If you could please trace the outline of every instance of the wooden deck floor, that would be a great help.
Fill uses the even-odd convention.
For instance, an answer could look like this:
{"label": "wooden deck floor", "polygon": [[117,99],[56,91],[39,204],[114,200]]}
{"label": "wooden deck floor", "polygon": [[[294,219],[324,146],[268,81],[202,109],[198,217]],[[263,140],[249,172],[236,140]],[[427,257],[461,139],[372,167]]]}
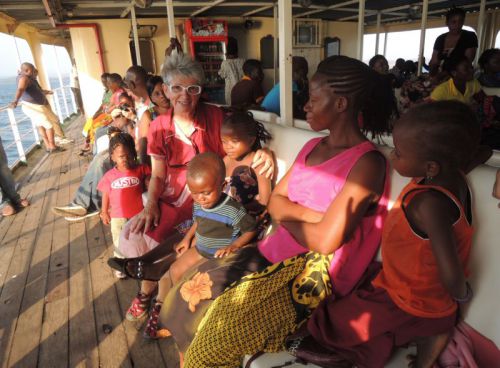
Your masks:
{"label": "wooden deck floor", "polygon": [[[142,337],[142,323],[130,323],[124,319],[125,312],[138,289],[138,283],[133,280],[116,280],[106,262],[113,249],[109,227],[103,226],[98,216],[80,223],[69,224],[63,218],[52,215],[51,206],[69,204],[89,162],[75,154],[81,145],[79,140],[64,152],[45,156],[27,179],[20,192],[29,199],[32,205],[14,216],[0,219],[0,367],[163,367],[174,368],[179,365],[174,342],[170,339],[154,342],[145,341]],[[82,123],[81,117],[66,130],[69,136],[79,139]]]}

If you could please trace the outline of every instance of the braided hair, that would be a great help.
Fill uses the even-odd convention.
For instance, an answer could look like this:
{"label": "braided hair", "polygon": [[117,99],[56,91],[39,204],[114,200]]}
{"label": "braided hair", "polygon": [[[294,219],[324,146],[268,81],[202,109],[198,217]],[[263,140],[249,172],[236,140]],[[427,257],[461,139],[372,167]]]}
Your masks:
{"label": "braided hair", "polygon": [[255,120],[252,113],[247,111],[238,111],[236,110],[228,115],[223,122],[222,127],[230,129],[239,137],[251,137],[256,139],[251,149],[255,151],[262,148],[262,143],[266,143],[272,139],[271,134],[266,129],[262,123]]}
{"label": "braided hair", "polygon": [[113,132],[110,134],[109,151],[110,160],[113,153],[116,148],[121,145],[129,152],[132,157],[134,163],[137,163],[137,152],[135,146],[135,142],[133,138],[130,134],[122,132]]}
{"label": "braided hair", "polygon": [[365,64],[358,60],[344,56],[332,56],[323,60],[318,66],[317,73],[325,76],[327,84],[334,90],[335,94],[346,97],[351,105],[355,113],[361,113],[363,118],[362,130],[365,134],[370,132],[373,137],[378,136],[389,131],[389,120],[392,114],[396,114],[395,108],[394,97],[389,81],[381,75],[370,68]]}

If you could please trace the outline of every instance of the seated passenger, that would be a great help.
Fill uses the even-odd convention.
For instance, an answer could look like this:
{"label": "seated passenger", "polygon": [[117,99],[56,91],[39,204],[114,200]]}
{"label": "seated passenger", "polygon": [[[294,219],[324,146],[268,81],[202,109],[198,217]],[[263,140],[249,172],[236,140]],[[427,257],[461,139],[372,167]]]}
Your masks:
{"label": "seated passenger", "polygon": [[500,49],[490,49],[483,52],[478,61],[481,69],[478,80],[481,85],[482,91],[475,97],[478,104],[478,115],[480,124],[482,128],[481,133],[481,143],[490,147],[493,149],[500,150]]}
{"label": "seated passenger", "polygon": [[[102,194],[102,206],[100,215],[101,219],[105,225],[111,225],[111,231],[114,248],[114,257],[122,257],[118,249],[118,242],[120,233],[125,223],[143,209],[142,194],[146,188],[145,183],[146,179],[150,174],[150,170],[148,166],[138,164],[134,140],[132,136],[126,133],[119,132],[113,135],[109,143],[109,155],[114,167],[106,173],[99,182],[97,188]],[[125,274],[115,270],[115,275],[119,278],[124,278]]]}
{"label": "seated passenger", "polygon": [[[372,69],[381,74],[385,75],[389,73],[389,65],[387,59],[382,55],[379,54],[374,56],[369,60],[369,65]],[[402,59],[397,59],[400,60]]]}
{"label": "seated passenger", "polygon": [[[186,177],[187,165],[196,154],[206,152],[215,152],[221,157],[225,156],[220,136],[220,129],[224,114],[218,107],[200,102],[200,96],[205,79],[203,69],[200,64],[187,55],[175,53],[165,59],[162,70],[166,93],[172,107],[168,114],[159,116],[151,123],[148,135],[148,150],[152,163],[152,176],[148,191],[148,200],[143,211],[126,224],[120,239],[120,250],[124,256],[131,257],[145,256],[162,242],[160,250],[171,261],[175,259],[174,243],[167,240],[171,237],[179,237],[178,226],[192,217],[192,200],[187,187]],[[151,296],[156,287],[156,282],[142,281],[141,289],[127,312],[126,318],[133,321],[145,317],[151,300]],[[259,150],[254,158],[254,166],[262,165],[261,172],[267,172],[271,177],[274,169],[272,156],[264,150]]]}
{"label": "seated passenger", "polygon": [[[380,82],[380,76],[360,61],[343,56],[333,56],[322,61],[310,83],[310,98],[305,108],[308,122],[314,131],[329,130],[329,136],[315,138],[306,143],[288,172],[278,184],[272,193],[268,208],[270,215],[279,225],[255,247],[247,247],[221,264],[210,260],[196,270],[190,270],[195,273],[171,290],[164,303],[160,321],[173,335],[181,352],[185,352],[192,340],[186,356],[186,367],[239,367],[244,355],[264,351],[281,351],[286,336],[295,330],[297,325],[307,318],[320,301],[333,292],[338,298],[350,293],[377,252],[381,233],[381,228],[387,209],[389,186],[388,168],[385,158],[361,132],[358,123],[358,115],[362,110],[364,128],[377,134],[387,130],[391,106],[384,98],[391,94],[380,92],[380,88],[390,88]],[[195,286],[203,282],[203,297],[197,298]],[[252,268],[259,272],[249,274]]]}
{"label": "seated passenger", "polygon": [[170,102],[166,96],[164,90],[164,86],[163,79],[159,76],[149,76],[146,82],[147,93],[153,105],[153,107],[146,110],[138,123],[136,138],[136,146],[140,162],[144,164],[151,165],[150,157],[147,153],[147,136],[151,122],[159,116],[167,113],[170,107]]}
{"label": "seated passenger", "polygon": [[252,241],[257,233],[256,218],[248,214],[240,203],[223,193],[226,171],[223,160],[214,153],[206,152],[196,156],[188,163],[187,183],[194,202],[193,211],[193,224],[184,237],[176,246],[177,259],[159,282],[158,294],[143,335],[147,338],[157,338],[158,320],[163,300],[171,286],[178,282],[186,271],[191,267],[207,259],[223,257],[235,252]]}
{"label": "seated passenger", "polygon": [[[309,97],[307,76],[308,72],[308,64],[306,59],[302,57],[294,56],[292,60],[292,75],[293,81],[292,85],[293,101],[293,117],[299,119],[305,119],[304,107]],[[265,110],[280,115],[280,85],[278,82],[267,94],[262,102],[261,107]]]}
{"label": "seated passenger", "polygon": [[451,100],[456,100],[471,105],[474,100],[474,96],[480,92],[481,88],[480,84],[474,77],[472,64],[466,56],[462,56],[448,60],[444,65],[445,70],[449,73],[450,79],[447,81],[436,86],[429,98],[434,101]]}
{"label": "seated passenger", "polygon": [[264,95],[261,84],[264,76],[260,60],[248,59],[243,63],[243,71],[244,75],[242,79],[235,84],[231,92],[231,99],[230,103],[232,107],[238,107],[243,109],[247,109],[253,107],[258,106],[264,98]]}
{"label": "seated passenger", "polygon": [[393,134],[395,148],[390,155],[393,167],[400,175],[413,178],[400,194],[384,225],[382,240],[382,269],[371,283],[367,283],[350,295],[340,300],[329,298],[315,310],[305,329],[290,338],[288,344],[299,357],[307,350],[309,362],[318,362],[328,356],[330,365],[341,364],[375,368],[384,367],[395,347],[405,345],[413,341],[417,343],[417,355],[411,366],[418,367],[431,367],[446,343],[457,321],[458,307],[472,299],[472,290],[466,279],[473,235],[472,220],[471,195],[463,170],[479,147],[479,127],[473,113],[465,104],[454,101],[445,101],[417,106],[412,109],[396,124]]}
{"label": "seated passenger", "polygon": [[[256,173],[251,167],[252,162],[257,150],[261,148],[261,144],[271,139],[270,135],[261,123],[255,121],[250,113],[232,113],[225,119],[222,125],[221,132],[222,144],[227,154],[224,159],[225,167],[225,177],[228,185],[224,191],[243,206],[247,212],[258,220],[259,230],[263,228],[264,222],[264,214],[271,192],[271,180],[260,174]],[[156,307],[152,310],[144,334],[146,338],[162,337],[162,332],[158,330],[158,318],[161,305],[170,288],[176,281],[167,273],[168,267],[161,263],[150,264],[144,261],[142,266],[144,270],[140,278],[160,280],[156,300]],[[137,268],[134,270],[134,259],[124,262],[110,261],[110,265],[124,271],[133,278],[137,278]],[[233,250],[229,248],[217,254],[223,256],[229,255]]]}

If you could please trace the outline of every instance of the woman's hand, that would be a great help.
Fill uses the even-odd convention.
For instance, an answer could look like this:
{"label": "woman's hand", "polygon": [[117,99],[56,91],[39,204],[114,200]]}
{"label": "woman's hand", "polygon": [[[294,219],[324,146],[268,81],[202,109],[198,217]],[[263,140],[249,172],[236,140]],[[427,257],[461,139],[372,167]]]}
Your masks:
{"label": "woman's hand", "polygon": [[110,224],[110,220],[111,220],[109,212],[101,211],[100,215],[101,221],[102,219],[103,224],[108,225]]}
{"label": "woman's hand", "polygon": [[148,202],[148,203],[142,212],[137,216],[133,222],[130,227],[130,231],[133,233],[137,233],[142,232],[146,233],[154,227],[158,226],[160,218],[160,212],[159,208],[158,203],[152,203]]}
{"label": "woman's hand", "polygon": [[266,178],[271,179],[273,178],[275,171],[275,164],[274,155],[272,151],[268,148],[264,148],[256,151],[255,155],[254,155],[252,164],[252,168],[256,169],[259,168],[259,175],[265,175]]}

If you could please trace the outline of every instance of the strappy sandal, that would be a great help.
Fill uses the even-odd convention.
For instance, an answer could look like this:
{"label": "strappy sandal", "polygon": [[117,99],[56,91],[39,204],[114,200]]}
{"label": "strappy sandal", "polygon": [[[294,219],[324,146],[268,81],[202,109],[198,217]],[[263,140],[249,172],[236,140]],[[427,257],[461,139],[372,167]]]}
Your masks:
{"label": "strappy sandal", "polygon": [[137,280],[158,281],[169,269],[171,265],[176,259],[176,255],[173,253],[153,263],[147,262],[140,258],[134,258],[126,259],[114,257],[108,259],[108,265],[113,269],[121,271],[129,277]]}

